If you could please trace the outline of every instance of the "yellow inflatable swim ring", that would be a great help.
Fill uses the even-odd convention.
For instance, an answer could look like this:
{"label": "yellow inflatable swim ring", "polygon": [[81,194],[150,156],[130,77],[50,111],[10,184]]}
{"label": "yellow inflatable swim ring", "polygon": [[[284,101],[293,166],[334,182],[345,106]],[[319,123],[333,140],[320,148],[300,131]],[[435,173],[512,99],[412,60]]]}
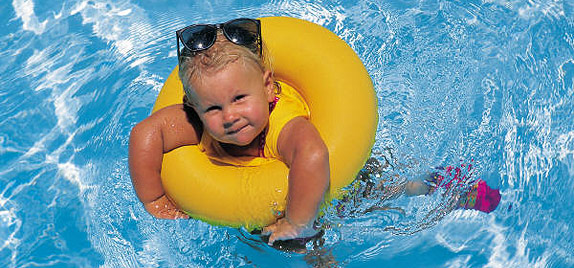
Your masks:
{"label": "yellow inflatable swim ring", "polygon": [[[261,17],[263,39],[271,56],[276,79],[293,87],[302,95],[310,110],[310,120],[319,131],[329,149],[331,180],[327,201],[340,196],[343,188],[353,180],[368,158],[373,144],[377,125],[377,101],[371,80],[363,64],[351,48],[333,33],[319,25],[299,19],[286,17]],[[213,224],[253,229],[268,225],[276,221],[278,211],[284,211],[286,203],[288,169],[283,162],[276,160],[254,167],[242,167],[218,164],[212,161],[195,146],[185,146],[164,154],[161,176],[166,194],[184,211],[194,218],[203,220]],[[182,102],[183,91],[176,66],[166,81],[156,101],[153,112],[167,106]]]}

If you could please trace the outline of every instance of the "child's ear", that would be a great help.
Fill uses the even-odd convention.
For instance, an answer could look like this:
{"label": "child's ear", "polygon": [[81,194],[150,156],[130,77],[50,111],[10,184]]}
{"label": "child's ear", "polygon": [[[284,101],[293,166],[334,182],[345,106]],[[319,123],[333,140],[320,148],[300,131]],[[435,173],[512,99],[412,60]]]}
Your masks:
{"label": "child's ear", "polygon": [[268,102],[273,102],[275,97],[275,85],[271,71],[266,70],[263,75],[264,83],[264,89],[268,99]]}

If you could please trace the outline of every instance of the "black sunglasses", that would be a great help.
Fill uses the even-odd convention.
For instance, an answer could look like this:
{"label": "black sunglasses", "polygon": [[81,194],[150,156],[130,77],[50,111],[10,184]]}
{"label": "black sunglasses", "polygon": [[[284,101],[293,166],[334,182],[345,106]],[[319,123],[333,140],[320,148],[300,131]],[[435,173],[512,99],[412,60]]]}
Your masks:
{"label": "black sunglasses", "polygon": [[188,26],[176,31],[177,43],[178,60],[180,60],[180,50],[179,41],[181,41],[185,48],[192,52],[197,52],[208,49],[215,43],[218,29],[222,29],[224,36],[232,43],[246,47],[258,55],[262,55],[261,34],[260,20],[245,18],[239,18],[224,23],[214,24],[196,24]]}

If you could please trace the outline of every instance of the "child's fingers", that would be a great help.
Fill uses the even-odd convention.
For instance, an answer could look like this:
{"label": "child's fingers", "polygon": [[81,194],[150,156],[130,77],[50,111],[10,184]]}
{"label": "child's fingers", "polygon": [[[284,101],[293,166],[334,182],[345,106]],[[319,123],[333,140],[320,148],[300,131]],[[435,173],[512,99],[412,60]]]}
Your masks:
{"label": "child's fingers", "polygon": [[296,238],[298,233],[296,229],[289,222],[284,219],[280,219],[274,224],[264,228],[263,232],[269,233],[271,234],[268,241],[268,244],[271,245],[278,240],[284,240]]}
{"label": "child's fingers", "polygon": [[268,241],[268,245],[273,245],[274,242],[278,240],[282,240],[289,239],[284,233],[283,231],[275,229],[271,234]]}
{"label": "child's fingers", "polygon": [[172,204],[167,203],[169,204],[155,204],[146,206],[146,209],[150,214],[159,219],[188,219],[189,217],[188,215],[180,210]]}
{"label": "child's fingers", "polygon": [[279,240],[286,240],[293,239],[297,238],[298,233],[292,230],[280,230],[273,232],[269,238],[268,244],[271,245],[276,241]]}
{"label": "child's fingers", "polygon": [[174,219],[189,219],[189,215],[188,215],[185,213],[179,210],[178,209],[176,215]]}
{"label": "child's fingers", "polygon": [[145,203],[144,206],[145,208],[150,214],[159,219],[188,219],[189,217],[187,214],[177,208],[175,204],[171,202],[168,197],[164,195],[159,198],[151,202]]}
{"label": "child's fingers", "polygon": [[267,226],[262,229],[261,235],[269,235],[273,233],[275,231],[277,223],[274,223],[274,224]]}
{"label": "child's fingers", "polygon": [[272,233],[269,238],[268,243],[268,245],[271,245],[269,246],[274,245],[272,244],[276,241],[277,237],[276,233]]}
{"label": "child's fingers", "polygon": [[174,219],[174,215],[175,216],[173,212],[168,209],[163,209],[165,210],[161,210],[159,214],[160,214],[162,219]]}
{"label": "child's fingers", "polygon": [[163,211],[162,213],[165,217],[167,219],[185,219],[189,218],[189,216],[180,210],[174,207],[173,208],[169,208]]}

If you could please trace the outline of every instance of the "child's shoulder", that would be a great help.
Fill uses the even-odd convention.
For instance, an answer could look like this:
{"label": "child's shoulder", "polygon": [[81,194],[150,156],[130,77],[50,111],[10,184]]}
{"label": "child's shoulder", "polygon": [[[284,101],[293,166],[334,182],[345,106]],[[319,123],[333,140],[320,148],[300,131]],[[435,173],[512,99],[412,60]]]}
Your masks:
{"label": "child's shoulder", "polygon": [[175,104],[161,109],[155,112],[139,124],[144,124],[151,128],[155,128],[161,131],[164,142],[167,145],[172,144],[174,148],[185,145],[198,144],[203,130],[201,122],[193,109],[182,104]]}
{"label": "child's shoulder", "polygon": [[153,125],[157,127],[162,127],[167,124],[171,124],[178,123],[182,124],[186,122],[186,115],[183,104],[174,104],[176,105],[171,105],[160,109],[156,111],[143,120],[140,124],[149,124]]}
{"label": "child's shoulder", "polygon": [[172,115],[176,116],[180,113],[184,113],[184,105],[182,104],[172,104],[174,105],[167,106],[158,110],[150,115],[149,117],[151,118],[156,117],[162,117],[170,115]]}

